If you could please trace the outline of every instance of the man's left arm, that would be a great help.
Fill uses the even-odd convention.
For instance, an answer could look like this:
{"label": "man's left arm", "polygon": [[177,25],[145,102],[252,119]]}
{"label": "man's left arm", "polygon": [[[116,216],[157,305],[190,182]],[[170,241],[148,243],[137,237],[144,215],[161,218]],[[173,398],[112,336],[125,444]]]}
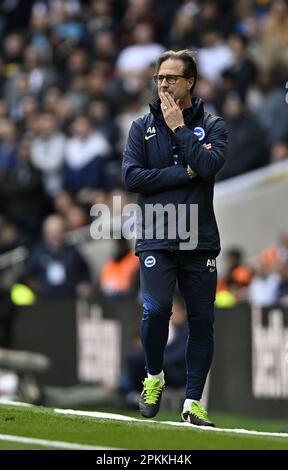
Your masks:
{"label": "man's left arm", "polygon": [[208,178],[216,175],[223,166],[225,162],[225,152],[227,144],[227,131],[225,123],[223,119],[219,118],[208,132],[206,140],[209,144],[212,144],[212,148],[209,150],[199,141],[192,130],[185,126],[174,135],[180,152],[186,161],[187,165],[202,178]]}

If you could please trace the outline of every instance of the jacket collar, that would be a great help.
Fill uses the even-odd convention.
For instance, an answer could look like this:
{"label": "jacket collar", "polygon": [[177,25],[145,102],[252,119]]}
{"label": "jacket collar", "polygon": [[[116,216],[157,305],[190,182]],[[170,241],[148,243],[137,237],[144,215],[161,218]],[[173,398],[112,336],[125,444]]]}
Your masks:
{"label": "jacket collar", "polygon": [[[204,104],[202,99],[198,97],[194,97],[192,100],[192,106],[183,110],[184,121],[188,126],[192,125],[194,121],[198,120],[199,118],[203,116],[204,112]],[[159,124],[165,124],[165,120],[164,120],[160,105],[161,102],[159,98],[150,104],[150,110],[153,115],[158,123]]]}

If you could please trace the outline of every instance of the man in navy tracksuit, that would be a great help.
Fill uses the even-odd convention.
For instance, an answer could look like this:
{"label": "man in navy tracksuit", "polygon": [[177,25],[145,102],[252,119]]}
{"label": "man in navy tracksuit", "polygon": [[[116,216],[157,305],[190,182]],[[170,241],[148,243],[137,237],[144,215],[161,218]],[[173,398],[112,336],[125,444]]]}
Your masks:
{"label": "man in navy tracksuit", "polygon": [[[139,403],[140,412],[144,417],[151,418],[158,412],[165,381],[163,370],[163,355],[167,340],[172,301],[176,281],[186,303],[189,332],[186,351],[187,375],[186,399],[183,408],[181,420],[201,426],[215,426],[209,421],[206,410],[199,403],[212,360],[213,343],[214,303],[217,277],[216,258],[220,251],[219,235],[213,209],[213,192],[215,175],[223,167],[227,135],[225,124],[222,119],[204,112],[202,100],[191,96],[196,83],[197,71],[195,60],[190,51],[184,50],[179,52],[169,51],[162,53],[156,64],[155,80],[158,90],[159,99],[150,106],[150,113],[134,121],[131,127],[123,161],[123,177],[128,190],[139,193],[138,202],[143,214],[141,235],[137,236],[136,250],[141,262],[141,288],[143,296],[143,313],[141,336],[148,376],[145,380]],[[155,234],[156,221],[150,213],[155,204],[165,208],[168,203],[177,209],[177,236],[170,235],[175,224],[171,212],[161,220],[163,231]],[[185,207],[186,225],[193,235],[190,240],[180,235],[180,207]],[[189,208],[197,208],[196,215]],[[153,236],[151,236],[151,219]]]}

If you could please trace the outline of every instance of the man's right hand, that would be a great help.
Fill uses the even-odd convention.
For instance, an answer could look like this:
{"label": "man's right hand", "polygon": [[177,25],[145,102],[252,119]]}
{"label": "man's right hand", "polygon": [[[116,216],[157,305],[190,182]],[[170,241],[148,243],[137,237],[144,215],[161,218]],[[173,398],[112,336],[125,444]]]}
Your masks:
{"label": "man's right hand", "polygon": [[212,148],[212,144],[210,143],[206,144],[205,142],[203,145],[204,148],[208,149],[206,150],[211,150]]}
{"label": "man's right hand", "polygon": [[[192,179],[197,176],[197,174],[188,164],[187,166],[187,170],[188,176],[191,180]],[[206,150],[211,150],[212,148],[212,144],[210,143],[206,144],[205,142],[203,145],[204,148],[208,149]]]}

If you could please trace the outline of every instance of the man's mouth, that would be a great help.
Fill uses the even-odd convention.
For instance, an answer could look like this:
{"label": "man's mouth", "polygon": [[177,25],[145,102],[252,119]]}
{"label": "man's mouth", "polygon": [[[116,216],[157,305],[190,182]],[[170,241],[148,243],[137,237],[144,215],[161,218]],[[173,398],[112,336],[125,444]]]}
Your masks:
{"label": "man's mouth", "polygon": [[166,89],[162,89],[161,92],[162,93],[168,93],[174,100],[175,98],[173,92],[170,91]]}

